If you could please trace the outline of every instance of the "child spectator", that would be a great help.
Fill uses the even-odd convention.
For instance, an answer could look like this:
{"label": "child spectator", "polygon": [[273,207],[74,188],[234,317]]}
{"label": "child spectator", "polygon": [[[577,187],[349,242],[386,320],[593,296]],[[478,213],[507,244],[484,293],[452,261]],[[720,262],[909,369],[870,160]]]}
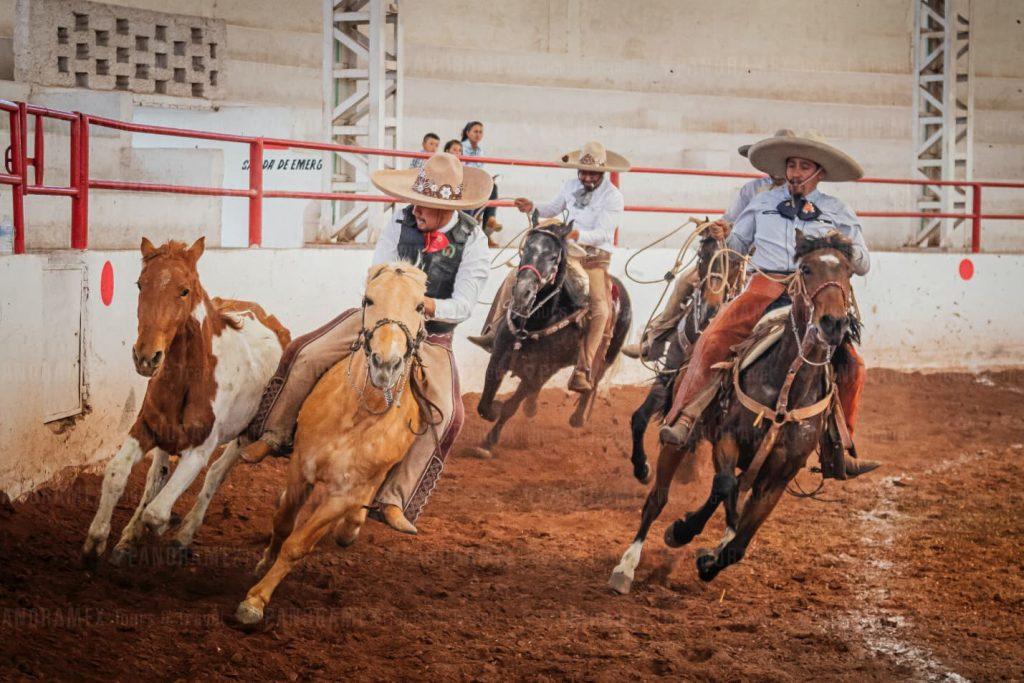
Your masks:
{"label": "child spectator", "polygon": [[[429,154],[435,153],[440,142],[439,136],[434,133],[428,133],[423,137],[422,144],[422,151]],[[410,164],[410,168],[419,168],[423,166],[426,160],[425,158],[413,158]]]}
{"label": "child spectator", "polygon": [[463,152],[462,144],[459,140],[453,139],[447,142],[444,147],[443,151],[457,156],[461,156]]}

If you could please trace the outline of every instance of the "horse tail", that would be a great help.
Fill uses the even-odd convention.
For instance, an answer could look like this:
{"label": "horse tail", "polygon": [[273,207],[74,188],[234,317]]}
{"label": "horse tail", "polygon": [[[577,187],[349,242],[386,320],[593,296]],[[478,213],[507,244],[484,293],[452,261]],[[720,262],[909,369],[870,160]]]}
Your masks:
{"label": "horse tail", "polygon": [[633,313],[631,299],[621,280],[613,276],[612,280],[619,293],[619,311],[606,354],[606,364],[610,365],[616,358],[624,344],[632,323]]}

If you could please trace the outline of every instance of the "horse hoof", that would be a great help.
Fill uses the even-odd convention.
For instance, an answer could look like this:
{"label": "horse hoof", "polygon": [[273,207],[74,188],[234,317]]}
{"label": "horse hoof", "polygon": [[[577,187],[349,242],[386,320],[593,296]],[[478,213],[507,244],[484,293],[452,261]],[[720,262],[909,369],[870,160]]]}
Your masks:
{"label": "horse hoof", "polygon": [[608,585],[612,590],[621,595],[629,594],[633,581],[633,577],[620,570],[615,570],[612,574],[609,580]]}
{"label": "horse hoof", "polygon": [[98,569],[100,555],[93,549],[82,551],[81,558],[82,567],[87,571],[94,572]]}
{"label": "horse hoof", "polygon": [[167,551],[168,560],[171,564],[182,565],[186,565],[194,558],[195,554],[190,545],[186,545],[178,540],[173,540],[168,544]]}
{"label": "horse hoof", "polygon": [[258,624],[263,620],[264,610],[246,601],[242,601],[236,610],[235,618],[238,623],[247,626],[252,626]]}
{"label": "horse hoof", "polygon": [[482,447],[470,447],[465,450],[465,454],[471,457],[483,460],[488,460],[492,459],[493,455],[491,451]]}
{"label": "horse hoof", "polygon": [[642,467],[634,466],[634,476],[638,482],[645,485],[649,483],[651,476],[651,470],[649,464],[645,462]]}
{"label": "horse hoof", "polygon": [[571,427],[576,428],[582,428],[586,424],[586,420],[585,416],[580,414],[574,413],[570,418],[569,423]]}
{"label": "horse hoof", "polygon": [[699,578],[703,581],[708,582],[712,581],[720,570],[716,564],[716,557],[713,552],[708,549],[697,555],[696,564]]}
{"label": "horse hoof", "polygon": [[124,567],[132,564],[135,558],[133,549],[126,547],[116,546],[112,551],[107,561],[112,565],[118,567]]}
{"label": "horse hoof", "polygon": [[500,415],[503,401],[495,400],[488,406],[478,406],[478,413],[483,420],[490,422],[496,422]]}
{"label": "horse hoof", "polygon": [[523,406],[523,414],[527,417],[535,417],[538,411],[538,402],[535,395],[526,400]]}

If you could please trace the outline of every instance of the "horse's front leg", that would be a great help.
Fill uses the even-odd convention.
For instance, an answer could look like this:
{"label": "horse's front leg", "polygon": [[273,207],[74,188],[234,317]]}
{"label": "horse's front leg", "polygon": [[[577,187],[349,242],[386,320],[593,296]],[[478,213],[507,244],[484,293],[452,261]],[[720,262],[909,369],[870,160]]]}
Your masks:
{"label": "horse's front leg", "polygon": [[500,413],[497,419],[479,447],[471,449],[471,453],[477,457],[488,459],[492,456],[492,449],[498,443],[503,428],[509,419],[515,414],[523,400],[530,396],[536,396],[540,389],[522,379],[511,397],[504,401],[500,402]]}
{"label": "horse's front leg", "polygon": [[483,419],[493,422],[498,418],[500,407],[500,401],[496,404],[495,397],[506,374],[511,364],[512,352],[511,348],[512,343],[510,334],[500,331],[494,342],[494,349],[489,360],[485,376],[485,383],[477,407],[477,412]]}
{"label": "horse's front leg", "polygon": [[220,457],[211,465],[206,474],[202,488],[192,508],[183,520],[179,530],[170,545],[177,550],[180,555],[184,556],[190,547],[197,529],[201,525],[212,498],[223,482],[230,470],[239,459],[241,452],[237,439],[228,443]]}
{"label": "horse's front leg", "polygon": [[632,543],[627,549],[609,579],[609,587],[620,594],[628,593],[634,580],[635,570],[640,560],[642,548],[651,526],[661,513],[668,500],[669,491],[675,471],[683,458],[687,455],[687,451],[674,446],[664,445],[660,451],[655,482],[644,503],[640,525]]}
{"label": "horse's front leg", "polygon": [[648,394],[641,406],[631,415],[632,452],[631,459],[634,471],[634,476],[640,483],[647,484],[650,478],[650,468],[644,446],[644,438],[651,418],[664,405],[667,389],[661,378],[657,378],[650,389]]}
{"label": "horse's front leg", "polygon": [[143,512],[142,521],[151,532],[158,536],[164,532],[169,524],[172,508],[177,499],[185,492],[205,465],[218,444],[214,436],[210,436],[202,445],[186,450],[182,453],[178,463],[166,485]]}
{"label": "horse's front leg", "polygon": [[678,519],[666,529],[664,540],[669,547],[680,547],[687,544],[700,534],[720,504],[724,504],[726,508],[727,529],[723,544],[732,538],[736,526],[738,493],[739,487],[735,472],[738,453],[738,446],[732,434],[726,434],[714,447],[714,459],[716,471],[709,496],[701,508]]}
{"label": "horse's front leg", "polygon": [[162,489],[168,479],[169,471],[169,454],[160,448],[156,448],[152,451],[151,462],[143,494],[132,517],[124,529],[119,541],[111,553],[110,562],[116,565],[120,565],[131,559],[136,546],[143,536],[145,528],[141,520],[142,515],[146,507]]}
{"label": "horse's front leg", "polygon": [[113,510],[122,495],[132,468],[152,447],[152,443],[145,434],[145,428],[138,429],[138,422],[118,452],[107,465],[104,476],[99,506],[90,527],[82,550],[83,562],[87,565],[93,565],[98,557],[103,554],[110,531],[110,523]]}

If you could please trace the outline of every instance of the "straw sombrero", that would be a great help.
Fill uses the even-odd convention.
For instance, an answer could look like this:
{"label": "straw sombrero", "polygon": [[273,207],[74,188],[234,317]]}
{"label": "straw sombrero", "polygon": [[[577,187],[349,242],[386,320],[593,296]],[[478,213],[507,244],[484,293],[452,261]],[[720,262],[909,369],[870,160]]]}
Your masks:
{"label": "straw sombrero", "polygon": [[[774,137],[796,137],[795,132],[787,128],[776,130]],[[738,152],[741,156],[746,157],[748,156],[749,149],[754,145],[752,144],[745,144],[738,147]]]}
{"label": "straw sombrero", "polygon": [[852,181],[861,178],[864,174],[862,167],[850,156],[829,144],[819,132],[811,130],[799,136],[784,136],[767,138],[755,144],[749,149],[748,158],[754,167],[774,177],[785,177],[786,163],[789,158],[796,157],[807,159],[818,164],[824,169],[826,181],[835,182]]}
{"label": "straw sombrero", "polygon": [[465,167],[456,156],[441,151],[428,159],[422,167],[409,169],[388,169],[375,171],[371,175],[372,184],[389,196],[428,208],[449,209],[472,209],[480,207],[489,199],[493,186],[493,180],[487,172],[474,167]]}
{"label": "straw sombrero", "polygon": [[590,141],[584,144],[581,149],[569,152],[559,157],[559,164],[564,167],[590,171],[605,172],[622,172],[630,170],[630,163],[626,158],[614,152],[607,150],[600,142]]}

